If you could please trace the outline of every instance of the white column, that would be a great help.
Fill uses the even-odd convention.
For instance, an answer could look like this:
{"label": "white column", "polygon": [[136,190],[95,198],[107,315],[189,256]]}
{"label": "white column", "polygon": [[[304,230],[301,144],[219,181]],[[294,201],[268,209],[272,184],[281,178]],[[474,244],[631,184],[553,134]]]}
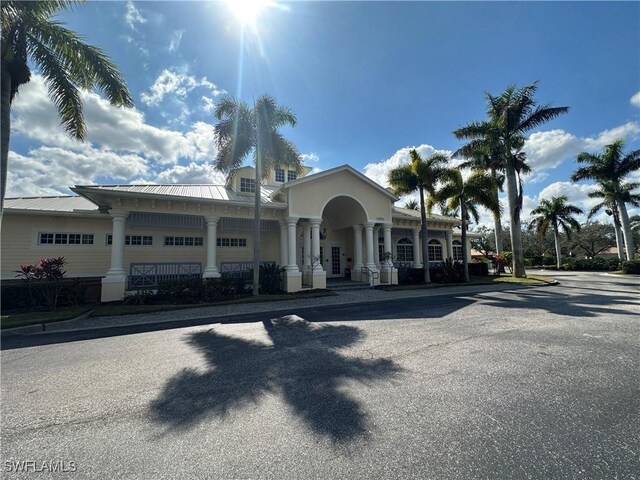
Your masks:
{"label": "white column", "polygon": [[124,268],[124,257],[125,235],[125,225],[127,217],[127,213],[117,212],[111,212],[112,220],[112,234],[111,257],[111,262],[110,267],[106,274],[109,277],[119,277],[126,276],[126,272]]}
{"label": "white column", "polygon": [[287,217],[286,222],[287,220],[288,241],[287,239],[288,255],[288,263],[286,269],[292,271],[299,271],[296,261],[296,229],[298,218],[296,217]]}
{"label": "white column", "polygon": [[378,268],[379,270],[381,265],[380,266],[379,243],[379,233],[381,226],[376,226],[373,230],[374,252],[374,262]]}
{"label": "white column", "polygon": [[[384,244],[384,248],[385,254],[389,253],[393,258],[393,250],[391,238],[391,231],[392,225],[390,224],[383,225]],[[393,266],[393,259],[389,258],[383,265],[384,268],[389,269]]]}
{"label": "white column", "polygon": [[280,223],[280,265],[285,267],[288,263],[288,259],[287,236],[287,223],[283,219]]}
{"label": "white column", "polygon": [[365,225],[365,237],[367,257],[367,262],[366,266],[372,270],[377,271],[377,267],[374,261],[373,233],[374,223],[370,222]]}
{"label": "white column", "polygon": [[305,269],[310,269],[311,265],[311,255],[312,257],[311,248],[311,226],[306,222],[303,226],[303,249],[304,253],[303,264]]}
{"label": "white column", "polygon": [[206,261],[206,266],[203,272],[203,278],[213,278],[220,277],[220,273],[217,266],[217,226],[219,219],[218,217],[205,217],[207,228],[207,247],[206,252],[207,256]]}
{"label": "white column", "polygon": [[447,230],[445,234],[446,238],[446,245],[447,251],[445,257],[444,255],[445,258],[452,257],[453,259],[453,237],[452,232],[451,230]]}
{"label": "white column", "polygon": [[421,250],[420,233],[420,229],[413,229],[413,257],[414,259],[413,264],[413,268],[422,268],[423,266],[421,259]]}
{"label": "white column", "polygon": [[362,225],[353,225],[354,235],[354,270],[359,274],[360,271],[363,265],[362,254]]}
{"label": "white column", "polygon": [[320,264],[314,267],[318,270],[323,271],[323,263],[320,257],[320,229],[321,219],[310,219],[311,224],[312,238],[311,252],[313,259],[319,259]]}

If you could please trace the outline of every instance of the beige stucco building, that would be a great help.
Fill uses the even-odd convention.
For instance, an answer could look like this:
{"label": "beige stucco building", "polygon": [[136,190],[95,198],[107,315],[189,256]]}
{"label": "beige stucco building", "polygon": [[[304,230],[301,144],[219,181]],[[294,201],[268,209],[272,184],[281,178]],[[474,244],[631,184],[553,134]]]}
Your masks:
{"label": "beige stucco building", "polygon": [[[254,172],[253,167],[242,167],[223,185],[97,185],[72,187],[77,196],[7,199],[2,226],[2,280],[14,278],[20,264],[31,263],[42,257],[65,256],[68,277],[102,277],[102,301],[120,300],[128,288],[153,285],[154,279],[190,274],[213,277],[251,269],[253,256]],[[397,197],[348,165],[314,174],[299,176],[294,171],[278,170],[261,186],[262,207],[260,259],[286,267],[283,287],[290,292],[311,288],[326,288],[327,278],[346,277],[359,282],[397,284],[397,266],[422,267],[419,212],[396,207]],[[429,260],[435,262],[451,256],[461,260],[460,221],[450,217],[432,215],[428,217]]]}

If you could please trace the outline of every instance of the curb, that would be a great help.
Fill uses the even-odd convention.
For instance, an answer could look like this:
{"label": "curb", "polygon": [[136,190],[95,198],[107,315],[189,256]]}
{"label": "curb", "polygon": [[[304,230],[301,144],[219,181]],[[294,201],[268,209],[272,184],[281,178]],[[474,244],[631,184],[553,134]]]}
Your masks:
{"label": "curb", "polygon": [[[177,320],[163,320],[155,322],[143,322],[109,326],[97,326],[86,328],[74,328],[63,330],[46,330],[46,323],[36,324],[23,327],[16,327],[2,330],[2,336],[21,336],[58,335],[88,333],[95,333],[97,338],[100,332],[109,333],[103,336],[114,336],[123,333],[140,333],[152,331],[212,324],[223,324],[242,323],[256,320],[247,320],[255,317],[256,312],[246,312],[242,313],[232,313],[218,316],[210,315],[198,316]],[[502,284],[505,288],[487,291],[508,291],[513,289],[537,288],[557,285],[561,282],[556,281],[537,285]],[[346,301],[325,306],[331,306],[369,304],[387,302],[392,299],[380,299],[378,300]],[[472,292],[457,292],[452,294],[444,289],[435,289],[440,291],[427,296],[432,297],[471,295],[478,293],[488,293],[484,291]],[[93,310],[90,310],[73,319],[55,322],[55,325],[67,325],[88,318]],[[263,314],[274,315],[291,313],[291,307],[284,307],[259,312]],[[326,305],[318,305],[314,306],[300,306],[295,308],[301,310],[322,308]],[[406,296],[407,301],[413,298],[422,297],[422,295]],[[475,285],[468,287],[486,286],[484,285]],[[415,289],[416,293],[422,289]]]}

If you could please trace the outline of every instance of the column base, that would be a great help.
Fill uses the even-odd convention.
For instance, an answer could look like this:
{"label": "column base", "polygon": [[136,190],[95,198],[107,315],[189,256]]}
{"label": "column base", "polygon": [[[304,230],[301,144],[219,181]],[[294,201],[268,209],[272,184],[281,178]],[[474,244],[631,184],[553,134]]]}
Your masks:
{"label": "column base", "polygon": [[284,276],[284,290],[289,293],[297,292],[302,290],[302,273],[296,268],[296,270],[289,270],[285,271]]}
{"label": "column base", "polygon": [[354,265],[351,271],[351,280],[359,282],[363,281],[363,275],[361,271],[361,268],[365,265],[359,264],[361,265]]}
{"label": "column base", "polygon": [[204,269],[202,274],[203,278],[218,278],[222,277],[217,267],[208,267]]}
{"label": "column base", "polygon": [[315,289],[326,289],[326,272],[323,270],[317,270],[313,272],[312,281],[312,288]]}
{"label": "column base", "polygon": [[389,269],[383,269],[380,273],[380,277],[381,283],[392,285],[398,285],[398,270],[395,268],[391,268]]}
{"label": "column base", "polygon": [[127,279],[126,275],[120,275],[108,274],[102,279],[101,298],[101,302],[121,301],[124,297]]}

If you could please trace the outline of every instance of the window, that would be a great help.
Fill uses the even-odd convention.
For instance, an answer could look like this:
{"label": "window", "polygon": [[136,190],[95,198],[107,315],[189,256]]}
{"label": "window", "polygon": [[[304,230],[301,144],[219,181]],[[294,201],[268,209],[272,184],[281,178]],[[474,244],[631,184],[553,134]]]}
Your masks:
{"label": "window", "polygon": [[289,170],[287,173],[287,181],[293,181],[297,179],[297,172],[295,171]]}
{"label": "window", "polygon": [[397,261],[402,262],[411,262],[414,260],[413,253],[413,243],[410,239],[406,238],[401,238],[397,243],[396,249],[397,255]]}
{"label": "window", "polygon": [[428,241],[428,249],[429,261],[443,261],[443,253],[442,244],[437,240],[433,239]]}
{"label": "window", "polygon": [[[145,235],[125,235],[125,246],[151,246],[153,243],[153,237]],[[112,235],[108,233],[106,243],[108,245],[112,245]]]}
{"label": "window", "polygon": [[455,240],[452,243],[452,257],[454,261],[463,261],[462,245],[461,241]]}
{"label": "window", "polygon": [[255,193],[256,190],[255,179],[243,177],[241,177],[240,187],[240,191],[242,192],[249,193]]}
{"label": "window", "polygon": [[247,247],[247,242],[246,238],[217,238],[217,247]]}
{"label": "window", "polygon": [[92,245],[94,242],[94,234],[66,233],[57,233],[39,232],[39,244],[73,245]]}
{"label": "window", "polygon": [[275,172],[275,181],[278,182],[285,182],[285,170],[283,169],[276,169]]}
{"label": "window", "polygon": [[173,236],[164,236],[164,246],[203,246],[203,237],[195,237]]}

